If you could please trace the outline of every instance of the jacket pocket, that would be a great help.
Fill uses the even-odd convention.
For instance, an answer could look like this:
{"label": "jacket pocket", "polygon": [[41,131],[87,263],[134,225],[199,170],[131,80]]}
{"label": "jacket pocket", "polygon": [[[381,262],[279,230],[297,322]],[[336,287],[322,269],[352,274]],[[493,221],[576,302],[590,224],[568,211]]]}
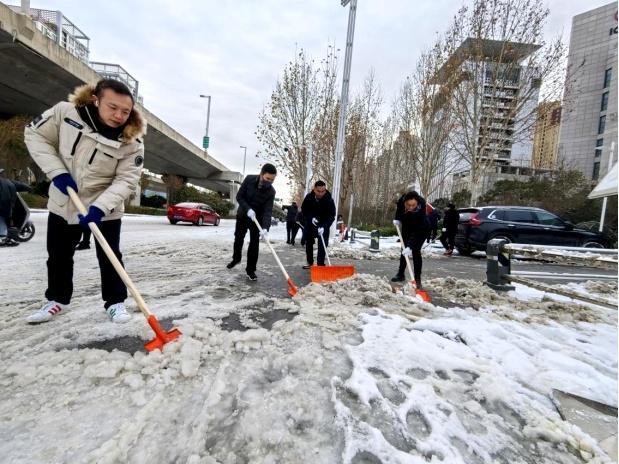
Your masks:
{"label": "jacket pocket", "polygon": [[50,186],[48,193],[50,202],[51,201],[60,207],[64,207],[69,201],[69,197],[56,188],[52,183]]}
{"label": "jacket pocket", "polygon": [[113,156],[106,153],[99,148],[95,148],[89,157],[88,162],[88,168],[93,175],[106,178],[114,176],[118,162],[118,160]]}

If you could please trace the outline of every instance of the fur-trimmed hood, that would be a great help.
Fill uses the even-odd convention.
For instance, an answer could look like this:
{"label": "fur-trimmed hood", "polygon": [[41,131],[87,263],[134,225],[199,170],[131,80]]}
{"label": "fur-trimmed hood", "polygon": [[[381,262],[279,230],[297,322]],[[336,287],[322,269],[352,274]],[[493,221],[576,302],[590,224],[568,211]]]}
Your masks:
{"label": "fur-trimmed hood", "polygon": [[[134,105],[123,131],[123,138],[126,143],[132,143],[136,139],[145,135],[147,127],[147,122],[138,109]],[[78,107],[84,107],[93,102],[93,98],[95,86],[90,84],[85,84],[75,88],[74,92],[68,96],[68,101]]]}

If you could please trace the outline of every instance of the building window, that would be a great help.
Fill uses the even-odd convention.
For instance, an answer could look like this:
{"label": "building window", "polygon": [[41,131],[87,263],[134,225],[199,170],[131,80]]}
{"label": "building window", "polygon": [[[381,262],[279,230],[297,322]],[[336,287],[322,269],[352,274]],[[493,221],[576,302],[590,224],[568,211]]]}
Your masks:
{"label": "building window", "polygon": [[605,73],[604,82],[604,87],[602,88],[607,88],[610,86],[612,75],[612,68],[608,68],[610,69],[606,69]]}
{"label": "building window", "polygon": [[605,128],[606,116],[604,115],[602,116],[600,116],[598,127],[598,134],[603,134],[605,130]]}
{"label": "building window", "polygon": [[596,140],[596,144],[595,155],[596,158],[600,157],[602,155],[603,139],[601,138]]}
{"label": "building window", "polygon": [[601,107],[600,111],[606,111],[608,106],[608,100],[609,92],[605,92],[602,94],[602,98]]}
{"label": "building window", "polygon": [[600,162],[594,162],[593,167],[592,178],[593,180],[597,180],[599,178]]}

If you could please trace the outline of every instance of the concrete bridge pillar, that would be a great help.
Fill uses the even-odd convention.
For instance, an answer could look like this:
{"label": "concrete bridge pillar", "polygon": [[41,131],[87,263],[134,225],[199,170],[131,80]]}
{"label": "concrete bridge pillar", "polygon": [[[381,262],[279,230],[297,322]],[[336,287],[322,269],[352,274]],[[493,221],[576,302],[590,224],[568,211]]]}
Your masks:
{"label": "concrete bridge pillar", "polygon": [[238,208],[238,204],[236,200],[236,196],[240,188],[240,184],[239,184],[235,182],[229,182],[229,188],[230,200],[234,205],[234,207],[230,214],[236,214]]}

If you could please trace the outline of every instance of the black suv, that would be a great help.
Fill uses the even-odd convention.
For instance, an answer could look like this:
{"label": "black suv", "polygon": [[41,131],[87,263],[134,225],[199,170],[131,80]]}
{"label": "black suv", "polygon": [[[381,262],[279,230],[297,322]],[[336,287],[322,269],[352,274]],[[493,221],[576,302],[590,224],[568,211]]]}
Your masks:
{"label": "black suv", "polygon": [[462,255],[468,255],[477,250],[485,251],[487,242],[495,238],[501,238],[513,243],[600,248],[608,246],[606,238],[600,233],[592,232],[581,229],[575,229],[573,224],[549,212],[539,208],[510,206],[485,206],[459,209],[460,220],[455,241],[458,252]]}

